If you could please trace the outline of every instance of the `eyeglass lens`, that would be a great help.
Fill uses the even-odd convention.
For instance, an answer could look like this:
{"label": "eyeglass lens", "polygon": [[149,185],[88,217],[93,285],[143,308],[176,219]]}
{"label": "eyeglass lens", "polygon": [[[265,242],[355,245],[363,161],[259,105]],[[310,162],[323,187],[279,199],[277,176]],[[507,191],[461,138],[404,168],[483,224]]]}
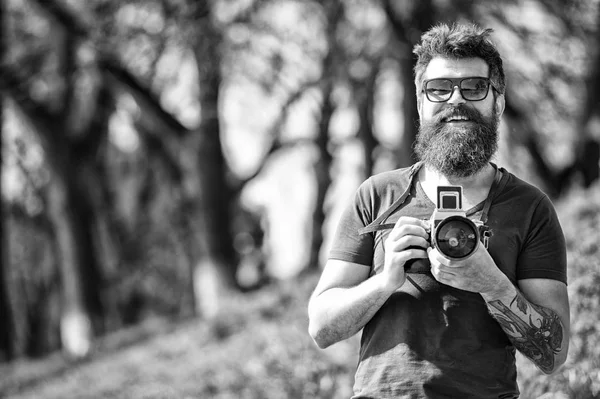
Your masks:
{"label": "eyeglass lens", "polygon": [[489,80],[484,78],[466,78],[459,81],[459,80],[441,78],[439,79],[433,79],[426,82],[425,91],[428,99],[433,102],[443,102],[448,101],[451,97],[455,86],[459,87],[461,94],[465,100],[474,101],[482,100],[487,96],[489,87]]}

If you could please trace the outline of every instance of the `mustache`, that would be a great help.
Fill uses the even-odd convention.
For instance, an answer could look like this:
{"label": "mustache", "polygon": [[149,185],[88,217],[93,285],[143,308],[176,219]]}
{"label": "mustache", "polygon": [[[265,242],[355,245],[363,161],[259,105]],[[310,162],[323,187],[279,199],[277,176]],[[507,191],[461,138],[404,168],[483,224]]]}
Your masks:
{"label": "mustache", "polygon": [[434,118],[433,123],[442,123],[446,119],[452,117],[465,117],[474,122],[479,123],[484,123],[485,119],[481,113],[477,110],[466,106],[463,104],[455,105],[450,105],[442,109]]}

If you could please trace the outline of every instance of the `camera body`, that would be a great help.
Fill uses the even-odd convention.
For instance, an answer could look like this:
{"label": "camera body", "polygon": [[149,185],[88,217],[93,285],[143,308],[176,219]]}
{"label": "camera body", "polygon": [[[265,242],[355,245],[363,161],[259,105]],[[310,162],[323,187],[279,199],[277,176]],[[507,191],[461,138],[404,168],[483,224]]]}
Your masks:
{"label": "camera body", "polygon": [[466,217],[466,213],[462,208],[462,186],[437,186],[437,206],[432,215],[430,221],[430,242],[441,254],[449,259],[456,260],[468,259],[478,248],[480,241],[480,227],[473,221]]}

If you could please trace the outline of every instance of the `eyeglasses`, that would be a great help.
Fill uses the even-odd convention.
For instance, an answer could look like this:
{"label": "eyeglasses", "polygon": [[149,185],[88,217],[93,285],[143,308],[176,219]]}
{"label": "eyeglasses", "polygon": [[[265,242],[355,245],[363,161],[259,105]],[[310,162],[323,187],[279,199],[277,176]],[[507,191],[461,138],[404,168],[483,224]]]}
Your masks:
{"label": "eyeglasses", "polygon": [[439,78],[427,80],[424,83],[422,92],[424,92],[429,101],[438,103],[447,101],[452,97],[455,87],[459,88],[460,93],[465,100],[472,101],[480,101],[486,98],[488,94],[490,85],[495,89],[491,83],[489,78],[481,77],[468,77],[466,78]]}

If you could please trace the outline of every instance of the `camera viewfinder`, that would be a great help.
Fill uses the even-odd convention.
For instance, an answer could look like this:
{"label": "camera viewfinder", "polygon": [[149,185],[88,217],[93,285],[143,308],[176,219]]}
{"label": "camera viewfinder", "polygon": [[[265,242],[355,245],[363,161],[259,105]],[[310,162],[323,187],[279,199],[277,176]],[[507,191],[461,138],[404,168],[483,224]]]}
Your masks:
{"label": "camera viewfinder", "polygon": [[441,210],[462,210],[462,187],[458,186],[437,186],[437,193],[438,196],[437,201],[437,208]]}

